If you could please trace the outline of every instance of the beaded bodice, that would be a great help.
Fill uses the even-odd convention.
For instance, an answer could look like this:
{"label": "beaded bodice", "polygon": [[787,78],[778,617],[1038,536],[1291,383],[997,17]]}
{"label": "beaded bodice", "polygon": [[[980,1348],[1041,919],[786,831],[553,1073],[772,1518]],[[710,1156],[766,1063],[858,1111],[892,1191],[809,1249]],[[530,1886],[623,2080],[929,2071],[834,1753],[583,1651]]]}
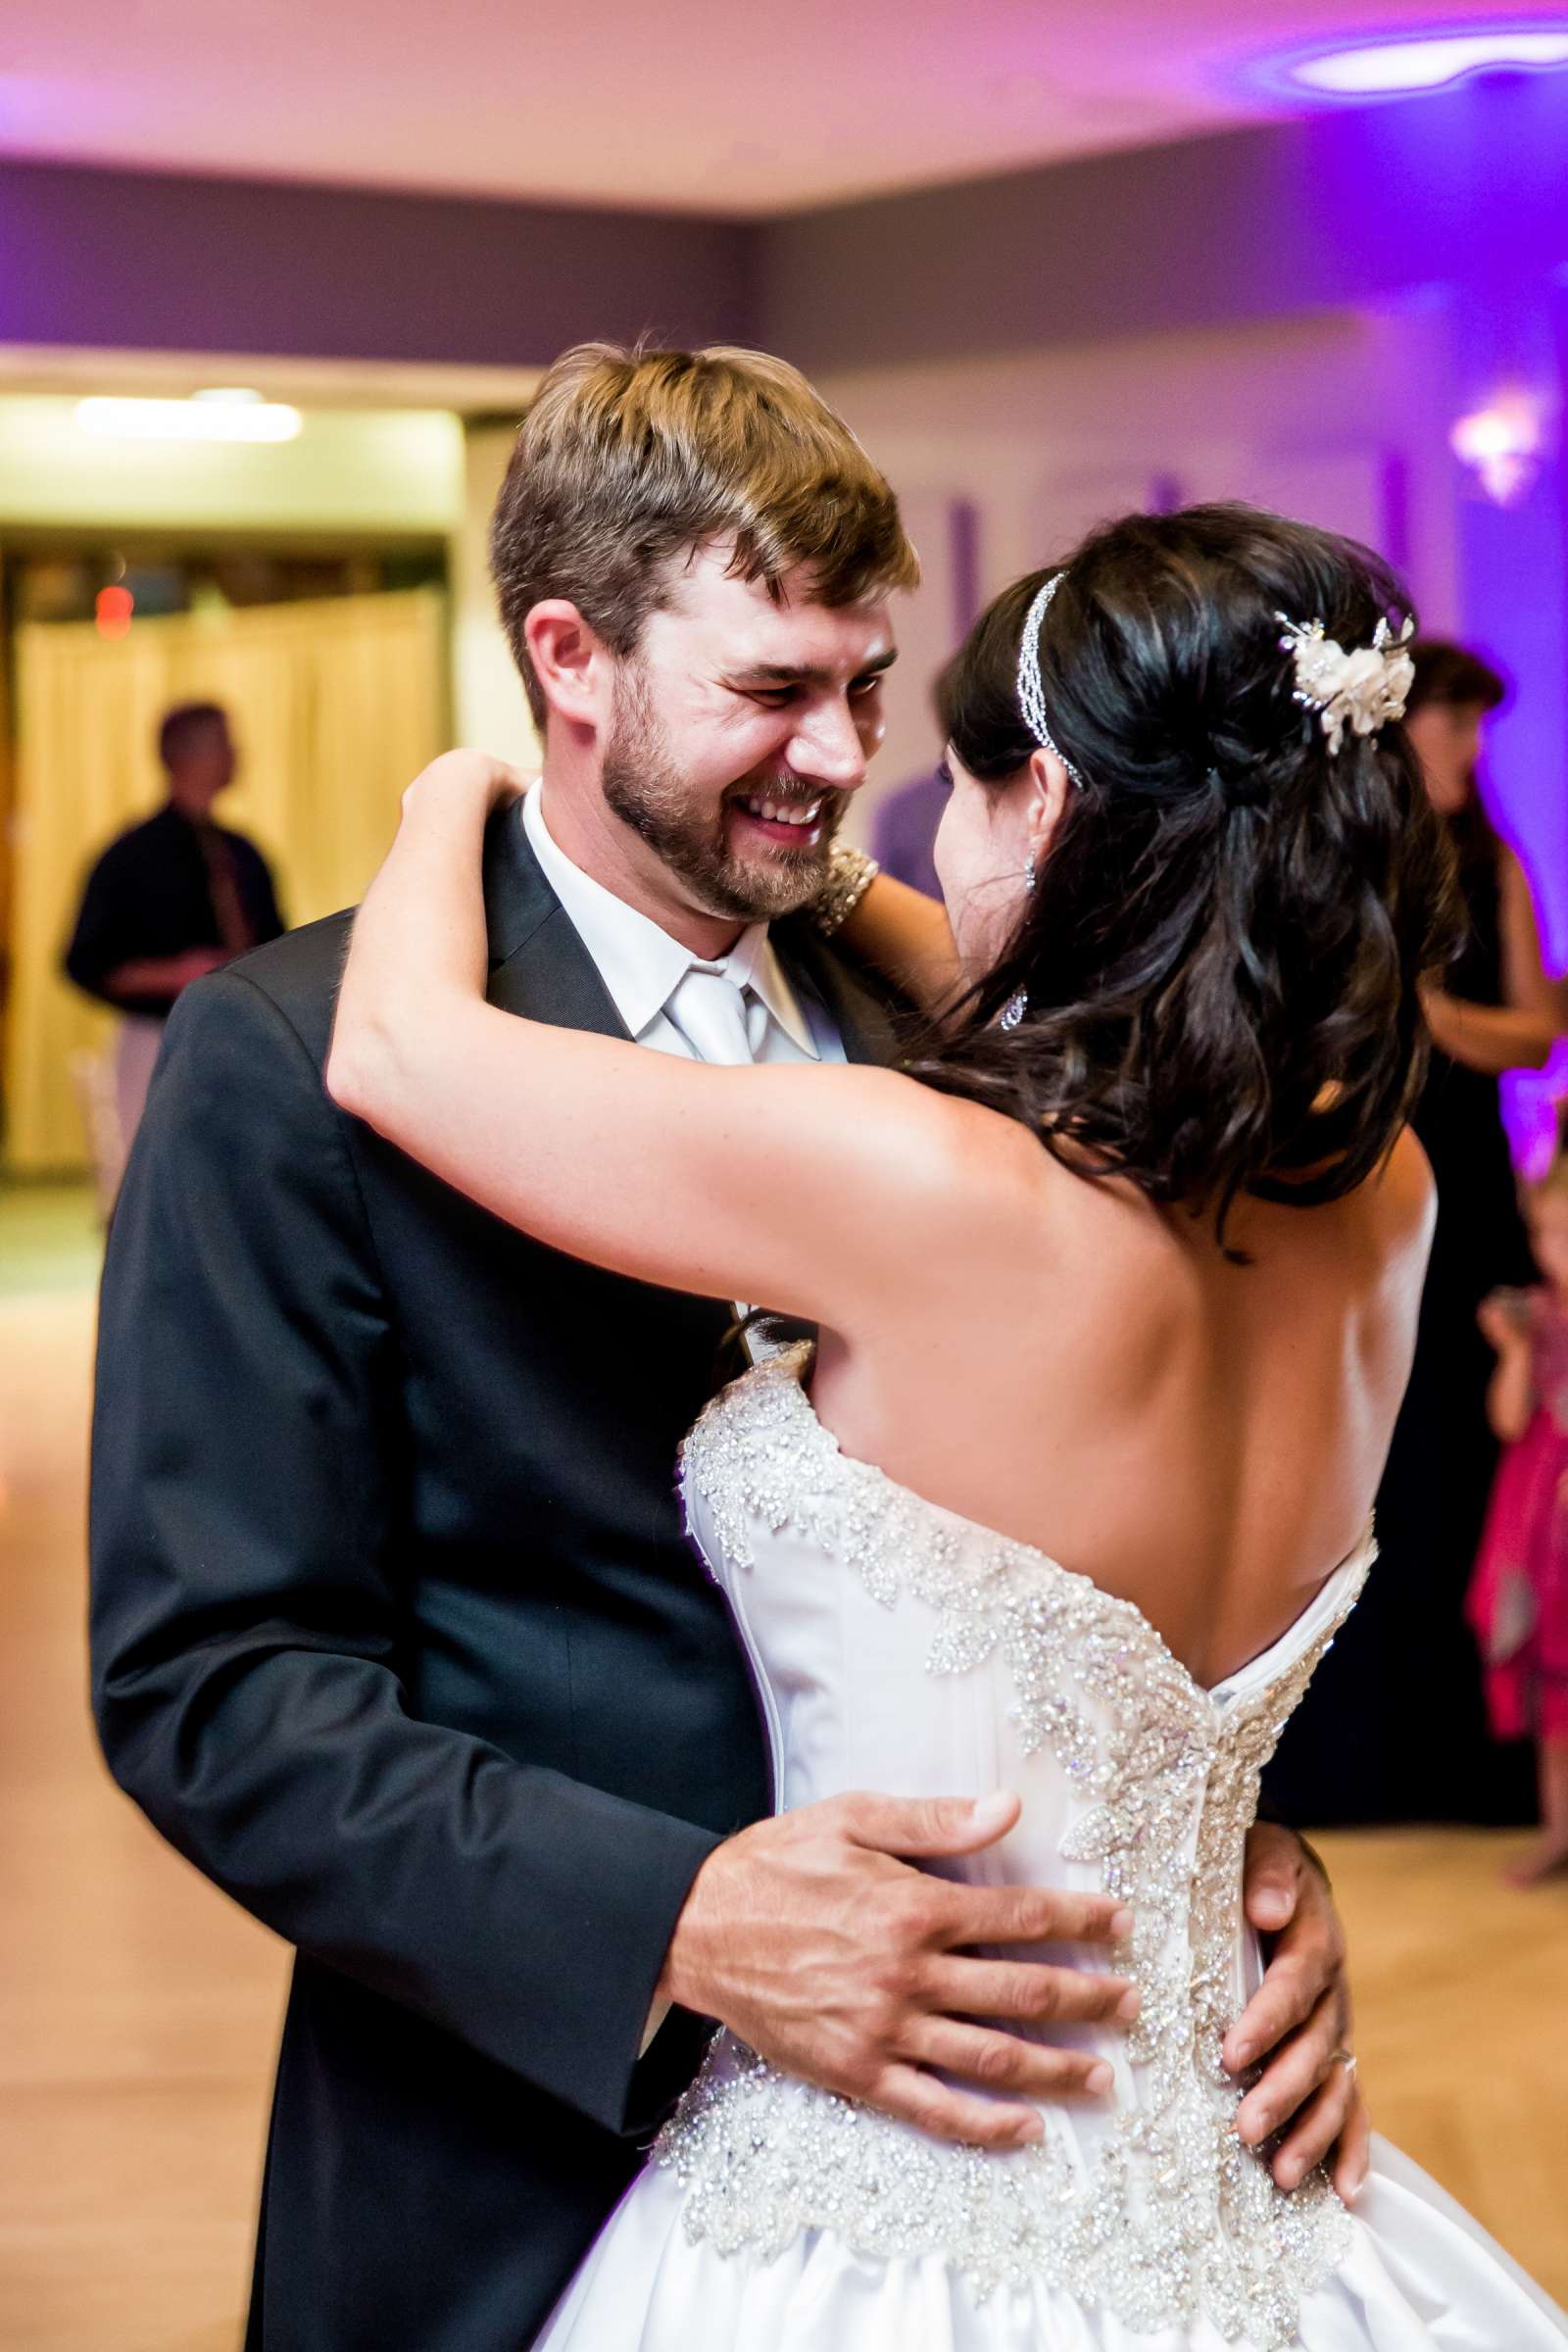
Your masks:
{"label": "beaded bodice", "polygon": [[1211,1691],[1197,1685],[1139,1610],[1032,1549],[944,1510],[840,1450],[804,1393],[805,1348],[761,1363],[714,1399],[686,1442],[681,1475],[689,1527],[729,1598],[760,1684],[781,1809],[859,1787],[914,1796],[1018,1788],[1022,1819],[1003,1844],[952,1870],[1004,1882],[1105,1889],[1132,1906],[1136,1927],[1112,1962],[1138,1984],[1143,2006],[1135,2029],[1054,2028],[1055,2038],[1099,2047],[1116,2076],[1108,2101],[1043,2107],[1044,2142],[1014,2155],[958,2149],[777,2073],[723,2033],[657,2150],[683,2184],[687,2231],[723,2249],[778,2249],[804,2229],[834,2230],[868,2256],[942,2254],[986,2290],[1038,2276],[1146,2333],[1206,2316],[1226,2340],[1278,2348],[1293,2339],[1300,2302],[1342,2257],[1347,2218],[1321,2173],[1286,2196],[1233,2129],[1242,2087],[1222,2070],[1219,2048],[1260,1969],[1239,1906],[1243,1854],[1263,1763],[1358,1591],[1373,1553],[1370,1540],[1334,1574],[1279,1643]]}

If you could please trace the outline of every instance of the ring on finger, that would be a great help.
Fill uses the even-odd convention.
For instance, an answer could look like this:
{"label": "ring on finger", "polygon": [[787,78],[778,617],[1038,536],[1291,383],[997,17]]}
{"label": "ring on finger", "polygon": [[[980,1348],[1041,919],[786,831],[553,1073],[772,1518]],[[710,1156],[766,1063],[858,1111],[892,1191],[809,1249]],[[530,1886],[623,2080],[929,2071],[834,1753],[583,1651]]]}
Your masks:
{"label": "ring on finger", "polygon": [[1355,2054],[1342,2045],[1332,2053],[1332,2062],[1344,2065],[1348,2081],[1354,2081],[1358,2071],[1358,2059]]}

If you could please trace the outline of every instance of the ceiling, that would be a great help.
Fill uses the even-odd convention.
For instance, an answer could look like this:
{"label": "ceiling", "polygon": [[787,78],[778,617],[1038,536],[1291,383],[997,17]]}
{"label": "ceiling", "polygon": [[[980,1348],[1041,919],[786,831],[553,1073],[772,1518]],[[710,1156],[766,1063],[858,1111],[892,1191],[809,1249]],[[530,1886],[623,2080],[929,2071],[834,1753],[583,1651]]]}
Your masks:
{"label": "ceiling", "polygon": [[[1287,0],[1266,15],[1253,0],[598,0],[549,8],[514,0],[7,0],[0,22],[0,154],[186,172],[759,217],[1186,136],[1280,112],[1246,76],[1258,52],[1315,39],[1474,20],[1451,0]],[[1529,5],[1502,11],[1514,24],[1564,12]]]}

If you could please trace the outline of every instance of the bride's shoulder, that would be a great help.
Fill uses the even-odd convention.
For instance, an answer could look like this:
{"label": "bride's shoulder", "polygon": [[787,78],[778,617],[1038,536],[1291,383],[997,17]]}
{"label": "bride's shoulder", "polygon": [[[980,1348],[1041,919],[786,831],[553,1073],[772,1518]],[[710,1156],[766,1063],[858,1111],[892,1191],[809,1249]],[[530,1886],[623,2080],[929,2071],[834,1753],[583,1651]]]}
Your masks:
{"label": "bride's shoulder", "polygon": [[1026,1223],[1038,1223],[1046,1193],[1064,1177],[1033,1132],[1019,1120],[973,1101],[942,1092],[903,1073],[861,1065],[835,1072],[836,1088],[820,1090],[812,1100],[833,1112],[832,1129],[842,1178],[853,1184],[858,1175],[888,1223],[887,1239],[894,1240],[894,1226],[906,1245],[918,1225],[960,1217],[972,1230],[980,1221],[998,1235]]}
{"label": "bride's shoulder", "polygon": [[[923,1131],[928,1166],[939,1187],[961,1199],[970,1217],[981,1211],[1000,1235],[1015,1222],[1041,1244],[1054,1239],[1075,1256],[1086,1247],[1105,1250],[1136,1264],[1168,1253],[1172,1236],[1171,1215],[1131,1181],[1068,1149],[1052,1151],[1024,1122],[984,1105],[912,1087],[901,1095],[906,1150]],[[1389,1268],[1425,1261],[1437,1219],[1438,1192],[1432,1165],[1413,1128],[1403,1127],[1377,1167],[1354,1191],[1311,1214],[1334,1228],[1342,1248],[1356,1234]],[[1292,1207],[1289,1229],[1294,1232],[1301,1209]]]}
{"label": "bride's shoulder", "polygon": [[1425,1247],[1429,1246],[1438,1208],[1438,1187],[1430,1159],[1412,1127],[1402,1128],[1383,1162],[1361,1191],[1391,1240]]}
{"label": "bride's shoulder", "polygon": [[1081,1164],[1071,1152],[1051,1149],[1026,1121],[982,1103],[914,1085],[909,1091],[924,1100],[909,1108],[906,1148],[921,1134],[927,1170],[946,1213],[959,1217],[972,1237],[985,1233],[993,1250],[1022,1265],[1039,1254],[1076,1256],[1083,1249],[1135,1238],[1133,1230],[1158,1222],[1143,1195],[1112,1172]]}
{"label": "bride's shoulder", "polygon": [[1402,1128],[1381,1159],[1354,1189],[1305,1210],[1305,1224],[1296,1233],[1302,1212],[1292,1207],[1282,1228],[1276,1209],[1274,1235],[1298,1238],[1305,1262],[1331,1265],[1356,1283],[1371,1282],[1381,1295],[1391,1282],[1407,1297],[1420,1297],[1437,1219],[1438,1190],[1430,1161],[1414,1131]]}
{"label": "bride's shoulder", "polygon": [[1002,1200],[1037,1197],[1042,1183],[1050,1181],[1050,1171],[1057,1166],[1034,1131],[1018,1118],[972,1100],[942,1093],[917,1081],[908,1081],[900,1102],[909,1136],[921,1135],[942,1176],[972,1200],[978,1191]]}
{"label": "bride's shoulder", "polygon": [[1438,1219],[1439,1196],[1436,1178],[1426,1152],[1412,1129],[1406,1127],[1396,1140],[1376,1179],[1378,1235],[1386,1280],[1391,1280],[1418,1306],[1426,1276]]}

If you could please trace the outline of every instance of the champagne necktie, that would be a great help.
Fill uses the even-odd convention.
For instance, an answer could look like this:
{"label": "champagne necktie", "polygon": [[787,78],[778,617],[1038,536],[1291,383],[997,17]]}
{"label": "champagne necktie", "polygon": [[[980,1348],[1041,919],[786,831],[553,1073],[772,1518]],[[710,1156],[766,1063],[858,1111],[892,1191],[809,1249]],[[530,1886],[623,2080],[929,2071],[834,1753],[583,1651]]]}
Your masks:
{"label": "champagne necktie", "polygon": [[749,1064],[756,1056],[748,1026],[748,1004],[740,988],[722,972],[695,963],[685,974],[666,1004],[668,1017],[691,1047],[696,1057],[706,1063],[724,1065]]}

